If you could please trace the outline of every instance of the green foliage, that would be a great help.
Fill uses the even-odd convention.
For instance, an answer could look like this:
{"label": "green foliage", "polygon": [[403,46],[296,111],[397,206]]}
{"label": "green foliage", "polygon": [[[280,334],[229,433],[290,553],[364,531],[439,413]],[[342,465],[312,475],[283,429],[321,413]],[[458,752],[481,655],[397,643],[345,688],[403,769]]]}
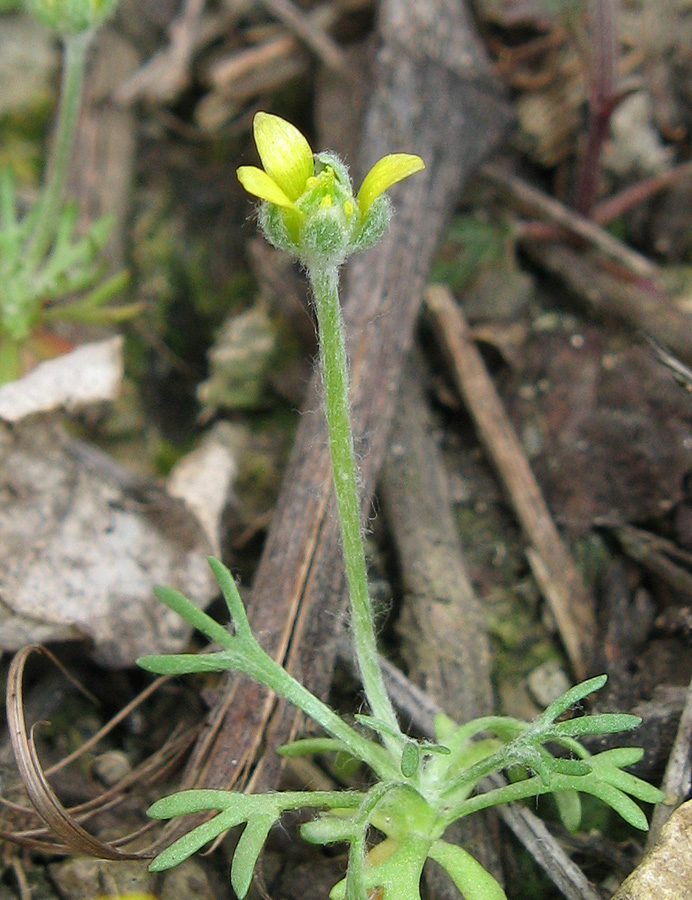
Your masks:
{"label": "green foliage", "polygon": [[[663,799],[660,791],[623,769],[640,760],[643,750],[623,747],[592,755],[579,740],[588,735],[629,731],[641,724],[638,717],[621,713],[562,717],[607,682],[604,674],[568,689],[531,724],[511,717],[489,716],[458,726],[444,715],[436,721],[437,742],[413,740],[372,716],[358,715],[358,724],[377,736],[377,742],[367,739],[296,682],[262,650],[252,634],[239,593],[230,572],[218,560],[210,560],[232,618],[228,628],[217,623],[180,593],[164,587],[157,590],[159,598],[221,649],[207,653],[144,657],[138,661],[143,668],[163,675],[229,669],[245,673],[295,703],[325,730],[327,737],[301,740],[280,749],[284,756],[331,752],[344,753],[369,765],[377,777],[371,789],[360,792],[290,792],[253,795],[207,790],[188,790],[157,801],[148,812],[153,818],[164,819],[213,810],[216,815],[174,842],[152,862],[153,872],[174,866],[234,826],[245,825],[234,855],[231,876],[234,889],[241,899],[248,891],[254,866],[269,831],[287,809],[312,808],[321,812],[300,830],[304,839],[315,844],[349,843],[348,876],[332,890],[332,899],[361,900],[369,890],[382,887],[384,900],[418,899],[418,884],[425,860],[431,858],[444,868],[468,900],[501,900],[505,892],[468,852],[441,839],[449,824],[478,810],[549,793],[555,796],[559,814],[570,831],[578,828],[581,812],[579,793],[598,797],[633,827],[645,831],[648,822],[635,800],[653,804]],[[489,774],[512,773],[512,780],[499,787],[484,781]],[[371,827],[383,833],[386,839],[366,853]],[[388,736],[392,750],[383,743]]]}
{"label": "green foliage", "polygon": [[11,380],[19,375],[19,352],[41,326],[58,321],[93,323],[114,323],[133,316],[140,307],[135,304],[112,307],[106,304],[127,285],[127,274],[122,272],[102,280],[103,266],[98,258],[114,223],[110,216],[101,219],[90,227],[85,235],[75,236],[77,213],[73,205],[65,205],[58,219],[50,253],[36,264],[32,264],[29,253],[35,220],[35,210],[22,218],[18,218],[13,177],[7,169],[0,177],[0,279],[4,288],[0,297],[0,383]]}
{"label": "green foliage", "polygon": [[125,271],[103,279],[103,270],[100,255],[113,225],[112,217],[106,217],[96,222],[81,236],[75,234],[76,208],[71,204],[64,206],[57,220],[49,253],[34,263],[29,252],[35,228],[38,206],[22,218],[18,216],[13,177],[8,169],[0,175],[0,280],[4,288],[0,296],[0,383],[12,380],[20,374],[19,356],[21,349],[42,326],[58,321],[74,321],[86,323],[116,323],[135,315],[140,307],[136,304],[108,306],[109,301],[124,289],[128,279]]}
{"label": "green foliage", "polygon": [[42,21],[63,31],[64,55],[61,94],[56,130],[43,182],[36,202],[25,215],[19,215],[13,176],[9,168],[0,173],[0,278],[3,290],[0,296],[0,385],[21,375],[21,353],[50,322],[114,323],[133,316],[140,308],[135,304],[113,307],[106,304],[127,285],[127,275],[123,272],[104,279],[101,254],[113,225],[112,218],[107,216],[94,223],[81,235],[76,234],[77,212],[75,205],[63,201],[64,188],[71,160],[82,93],[86,55],[92,28],[113,11],[116,0],[26,0],[30,11]]}

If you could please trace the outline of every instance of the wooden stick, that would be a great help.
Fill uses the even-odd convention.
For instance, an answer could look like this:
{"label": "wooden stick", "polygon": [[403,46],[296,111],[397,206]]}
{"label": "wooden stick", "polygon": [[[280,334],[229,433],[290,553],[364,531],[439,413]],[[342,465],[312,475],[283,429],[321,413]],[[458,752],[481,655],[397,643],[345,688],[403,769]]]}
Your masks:
{"label": "wooden stick", "polygon": [[479,436],[503,481],[518,519],[531,545],[527,553],[533,572],[554,615],[564,645],[576,676],[581,679],[587,675],[596,633],[596,623],[591,601],[574,562],[558,533],[539,488],[481,357],[471,339],[462,311],[446,287],[435,285],[426,291],[426,305],[431,314],[434,329],[450,365],[456,385],[476,424]]}
{"label": "wooden stick", "polygon": [[666,801],[656,806],[652,819],[646,849],[651,849],[658,839],[662,828],[672,815],[675,808],[688,797],[692,783],[692,680],[688,687],[685,705],[680,719],[676,736],[660,789],[666,794]]}
{"label": "wooden stick", "polygon": [[534,242],[526,247],[528,253],[540,266],[559,278],[572,294],[580,300],[591,310],[603,318],[616,318],[631,328],[641,331],[650,336],[686,363],[692,366],[692,317],[665,298],[663,293],[659,294],[646,290],[607,271],[582,251],[564,244]]}
{"label": "wooden stick", "polygon": [[648,259],[619,241],[599,225],[494,164],[485,164],[481,170],[484,177],[507,194],[524,209],[532,215],[537,215],[561,227],[595,247],[608,258],[622,265],[638,277],[658,282],[661,270]]}
{"label": "wooden stick", "polygon": [[311,50],[327,67],[343,74],[348,74],[348,68],[345,55],[337,43],[318,25],[289,0],[261,0],[262,4]]}

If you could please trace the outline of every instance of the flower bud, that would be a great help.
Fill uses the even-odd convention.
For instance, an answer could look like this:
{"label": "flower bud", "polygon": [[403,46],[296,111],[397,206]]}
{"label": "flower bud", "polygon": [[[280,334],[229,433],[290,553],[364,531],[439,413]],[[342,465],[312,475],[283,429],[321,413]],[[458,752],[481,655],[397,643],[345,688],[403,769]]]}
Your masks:
{"label": "flower bud", "polygon": [[99,26],[115,11],[118,0],[25,0],[26,9],[41,23],[62,33],[75,33]]}
{"label": "flower bud", "polygon": [[393,185],[425,167],[419,156],[401,153],[387,155],[379,160],[367,174],[356,197],[347,168],[336,155],[327,152],[314,155],[305,137],[292,125],[279,117],[266,113],[257,113],[252,127],[263,168],[242,165],[237,171],[238,179],[248,192],[262,201],[260,209],[260,228],[274,247],[287,251],[308,267],[340,266],[354,251],[369,248],[380,239],[388,227],[391,216],[391,205],[383,193]]}

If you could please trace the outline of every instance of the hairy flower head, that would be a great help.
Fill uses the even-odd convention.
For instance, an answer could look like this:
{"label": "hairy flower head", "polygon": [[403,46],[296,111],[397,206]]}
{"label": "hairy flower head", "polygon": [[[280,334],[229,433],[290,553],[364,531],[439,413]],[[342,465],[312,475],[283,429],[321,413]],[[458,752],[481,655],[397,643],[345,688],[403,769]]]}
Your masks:
{"label": "hairy flower head", "polygon": [[418,156],[402,153],[388,155],[379,160],[367,174],[356,197],[346,166],[332,153],[313,154],[308,141],[296,127],[280,117],[259,111],[254,118],[253,131],[262,167],[241,166],[236,175],[246,191],[261,200],[260,225],[267,239],[276,246],[290,252],[308,266],[316,262],[339,265],[353,252],[373,245],[383,234],[389,223],[392,208],[384,192],[395,183],[424,168],[423,160]]}

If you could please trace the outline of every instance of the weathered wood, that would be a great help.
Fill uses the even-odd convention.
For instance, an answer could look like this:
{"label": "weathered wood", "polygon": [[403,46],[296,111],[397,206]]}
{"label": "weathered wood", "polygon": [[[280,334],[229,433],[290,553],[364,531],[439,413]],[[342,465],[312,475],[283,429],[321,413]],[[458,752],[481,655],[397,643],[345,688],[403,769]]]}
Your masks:
{"label": "weathered wood", "polygon": [[405,369],[400,400],[392,429],[390,447],[382,472],[380,492],[384,516],[393,539],[404,597],[399,629],[402,645],[401,650],[410,678],[432,697],[449,716],[460,722],[493,712],[493,702],[490,678],[490,652],[482,606],[470,580],[464,561],[462,546],[450,499],[450,485],[441,452],[432,434],[434,427],[421,384],[422,364],[411,361]]}
{"label": "weathered wood", "polygon": [[[392,192],[397,212],[390,233],[376,249],[354,260],[347,274],[344,299],[352,372],[353,420],[360,466],[365,515],[386,449],[404,359],[410,347],[427,274],[443,228],[466,179],[499,136],[508,118],[503,104],[473,61],[480,58],[463,4],[433,0],[412,5],[404,0],[385,0],[382,11],[384,42],[379,54],[362,142],[369,164],[389,151],[404,150],[422,155],[428,168]],[[249,617],[260,643],[316,693],[324,695],[330,683],[343,591],[343,580],[324,423],[319,407],[319,377],[314,378],[254,586]],[[187,785],[228,788],[253,764],[264,736],[271,742],[288,740],[302,726],[296,711],[267,697],[265,690],[231,675],[224,680],[206,728],[189,763],[185,780]],[[275,788],[279,771],[278,757],[269,753],[258,764],[249,786],[253,790]],[[444,31],[449,62],[429,56],[427,48],[441,26]]]}

